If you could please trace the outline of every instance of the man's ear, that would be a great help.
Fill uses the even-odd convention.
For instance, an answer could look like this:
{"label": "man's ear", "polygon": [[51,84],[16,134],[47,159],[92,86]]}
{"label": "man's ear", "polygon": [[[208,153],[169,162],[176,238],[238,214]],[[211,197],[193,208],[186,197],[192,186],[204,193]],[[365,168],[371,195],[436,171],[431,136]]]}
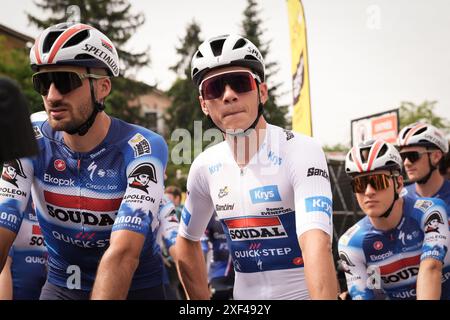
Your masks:
{"label": "man's ear", "polygon": [[99,79],[97,82],[97,97],[96,97],[98,101],[102,101],[110,94],[112,85],[111,80],[110,78],[102,78],[104,79]]}
{"label": "man's ear", "polygon": [[268,98],[268,88],[266,83],[261,83],[260,85],[259,83],[259,88],[261,101],[264,105],[267,102]]}
{"label": "man's ear", "polygon": [[437,166],[438,165],[440,160],[443,158],[443,154],[441,150],[434,150],[430,155],[432,164],[435,166]]}
{"label": "man's ear", "polygon": [[396,177],[397,181],[397,192],[400,193],[404,186],[404,180],[402,175],[400,173],[400,175]]}
{"label": "man's ear", "polygon": [[203,112],[207,117],[209,114],[208,108],[206,107],[206,103],[202,96],[200,94],[199,99],[200,105]]}

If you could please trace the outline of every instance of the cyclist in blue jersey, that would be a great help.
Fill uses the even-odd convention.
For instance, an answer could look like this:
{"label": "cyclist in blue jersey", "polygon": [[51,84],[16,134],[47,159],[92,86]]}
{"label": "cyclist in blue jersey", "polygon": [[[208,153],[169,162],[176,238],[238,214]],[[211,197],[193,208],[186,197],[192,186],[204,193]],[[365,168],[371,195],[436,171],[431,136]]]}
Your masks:
{"label": "cyclist in blue jersey", "polygon": [[398,144],[408,180],[413,183],[405,187],[402,195],[412,197],[430,197],[442,199],[447,205],[447,212],[450,208],[450,181],[444,177],[438,168],[441,162],[445,161],[445,157],[449,150],[449,144],[445,137],[444,133],[432,125],[424,123],[414,123],[403,128],[400,132],[398,138]]}
{"label": "cyclist in blue jersey", "polygon": [[155,221],[163,191],[163,180],[167,157],[167,146],[162,137],[151,131],[109,116],[104,112],[105,100],[111,92],[111,78],[119,76],[119,59],[115,47],[105,35],[90,25],[63,23],[48,27],[36,40],[30,52],[31,66],[35,72],[32,79],[34,88],[42,97],[45,111],[32,115],[32,122],[40,154],[32,158],[21,158],[6,163],[0,182],[0,268],[4,265],[8,251],[20,227],[27,202],[31,194],[36,208],[36,213],[48,251],[48,277],[41,293],[41,299],[164,299],[162,260],[159,247],[155,241]]}
{"label": "cyclist in blue jersey", "polygon": [[231,257],[228,246],[227,239],[220,221],[216,213],[214,213],[209,222],[206,229],[204,242],[206,247],[209,249],[209,244],[211,244],[210,254],[206,255],[211,259],[208,262],[208,280],[211,293],[211,300],[227,300],[232,299],[233,295],[232,295],[234,280],[234,270]]}
{"label": "cyclist in blue jersey", "polygon": [[351,149],[347,155],[345,165],[346,172],[351,178],[351,184],[359,205],[366,216],[347,231],[339,240],[339,257],[345,273],[349,293],[352,299],[448,299],[450,295],[450,283],[448,275],[450,268],[448,256],[449,230],[445,204],[441,199],[398,197],[403,185],[402,162],[399,152],[390,144],[381,140],[368,140]]}
{"label": "cyclist in blue jersey", "polygon": [[47,251],[44,244],[44,240],[32,204],[31,197],[25,211],[21,226],[16,238],[10,250],[6,264],[0,276],[0,299],[11,300],[38,300],[47,276]]}
{"label": "cyclist in blue jersey", "polygon": [[202,43],[194,54],[191,65],[191,72],[194,83],[199,89],[199,101],[203,112],[223,134],[226,140],[205,150],[194,161],[190,169],[187,185],[187,197],[183,211],[176,245],[181,278],[189,297],[193,299],[208,299],[210,294],[207,284],[207,275],[200,240],[212,215],[216,211],[224,229],[235,269],[234,299],[337,299],[337,283],[331,248],[332,224],[332,198],[326,161],[323,151],[314,139],[268,124],[263,117],[263,106],[268,98],[263,57],[256,46],[247,39],[238,35],[227,35],[212,38]]}

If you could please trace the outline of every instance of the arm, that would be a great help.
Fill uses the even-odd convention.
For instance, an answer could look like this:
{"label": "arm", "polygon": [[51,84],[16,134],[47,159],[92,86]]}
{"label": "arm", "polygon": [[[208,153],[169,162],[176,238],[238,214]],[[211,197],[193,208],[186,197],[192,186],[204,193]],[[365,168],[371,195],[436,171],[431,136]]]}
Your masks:
{"label": "arm", "polygon": [[417,286],[416,290],[417,294],[417,300],[439,300],[441,295],[441,289],[442,267],[442,262],[432,258],[428,258],[421,261],[419,268],[419,271],[417,279]]}
{"label": "arm", "polygon": [[320,230],[314,229],[306,232],[299,237],[300,246],[303,254],[305,269],[305,275],[310,297],[313,299],[336,299],[338,293],[336,275],[331,248],[331,241],[329,235]]}
{"label": "arm", "polygon": [[126,230],[121,230],[112,233],[110,241],[110,245],[101,259],[93,289],[91,299],[126,299],[127,297],[133,275],[139,263],[139,257],[144,243],[145,237],[141,234]]}
{"label": "arm", "polygon": [[8,257],[5,265],[2,272],[0,274],[0,300],[12,300],[13,298],[13,283],[12,279],[11,270],[12,258]]}
{"label": "arm", "polygon": [[210,293],[208,288],[206,266],[201,245],[199,241],[192,241],[178,235],[176,242],[176,249],[178,253],[182,252],[177,259],[177,264],[179,272],[179,276],[188,297],[193,300],[205,300],[210,298]]}
{"label": "arm", "polygon": [[4,270],[3,269],[3,267],[7,265],[6,264],[8,256],[9,251],[16,237],[16,233],[12,232],[12,231],[5,228],[0,227],[0,269]]}

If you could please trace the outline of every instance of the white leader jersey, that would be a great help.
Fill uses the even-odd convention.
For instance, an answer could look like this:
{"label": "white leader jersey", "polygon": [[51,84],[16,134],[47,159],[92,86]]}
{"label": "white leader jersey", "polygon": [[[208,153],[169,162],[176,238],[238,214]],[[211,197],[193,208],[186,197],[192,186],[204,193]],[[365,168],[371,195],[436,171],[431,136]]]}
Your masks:
{"label": "white leader jersey", "polygon": [[215,210],[223,226],[231,253],[236,274],[233,299],[309,299],[304,273],[302,253],[299,246],[298,237],[308,230],[319,229],[332,236],[332,197],[326,161],[323,151],[313,139],[272,125],[267,125],[263,142],[255,155],[244,168],[240,168],[233,157],[229,144],[225,141],[207,149],[194,160],[189,173],[187,184],[188,194],[181,220],[179,234],[189,240],[198,241],[203,235],[211,216]]}

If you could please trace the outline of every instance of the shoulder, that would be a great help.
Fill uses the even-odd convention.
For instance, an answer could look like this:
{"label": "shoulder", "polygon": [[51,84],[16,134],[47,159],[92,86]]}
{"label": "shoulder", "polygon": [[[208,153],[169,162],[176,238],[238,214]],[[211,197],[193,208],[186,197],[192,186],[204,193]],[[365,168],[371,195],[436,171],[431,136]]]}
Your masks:
{"label": "shoulder", "polygon": [[112,130],[115,130],[114,135],[115,139],[119,144],[123,152],[131,159],[138,158],[144,156],[149,156],[158,158],[162,162],[167,162],[168,147],[163,137],[156,133],[141,126],[130,124],[118,119],[112,118]]}
{"label": "shoulder", "polygon": [[197,171],[201,172],[204,170],[208,170],[215,166],[219,166],[222,165],[225,158],[225,154],[228,154],[227,146],[225,140],[213,146],[209,147],[198,155],[194,160],[191,166],[190,171]]}
{"label": "shoulder", "polygon": [[295,159],[295,161],[304,160],[312,160],[316,158],[325,159],[324,153],[322,148],[319,142],[314,138],[307,136],[303,134],[284,129],[277,126],[271,125],[269,123],[268,127],[269,133],[272,137],[271,138],[273,142],[275,136],[280,148],[280,152],[283,156],[288,158]]}
{"label": "shoulder", "polygon": [[366,217],[365,217],[348,229],[339,239],[338,243],[340,248],[348,246],[359,248],[362,248],[363,241],[365,237],[370,230],[368,222]]}

